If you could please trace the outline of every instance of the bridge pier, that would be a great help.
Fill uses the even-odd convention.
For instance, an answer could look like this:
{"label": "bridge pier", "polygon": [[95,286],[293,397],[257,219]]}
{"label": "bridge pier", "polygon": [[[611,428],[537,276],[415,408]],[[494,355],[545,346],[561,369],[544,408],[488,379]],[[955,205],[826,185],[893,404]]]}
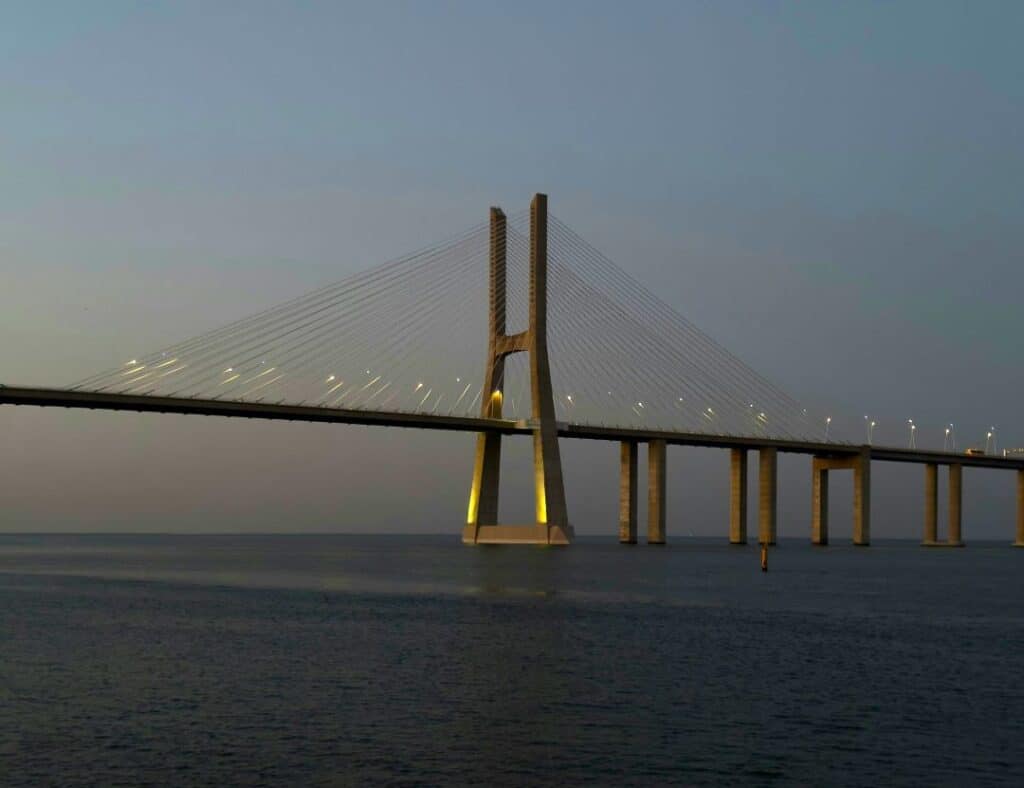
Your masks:
{"label": "bridge pier", "polygon": [[870,481],[871,459],[870,449],[864,447],[856,461],[853,471],[854,475],[853,508],[854,512],[853,535],[853,544],[859,546],[868,546],[870,542]]}
{"label": "bridge pier", "polygon": [[666,543],[666,444],[664,440],[653,440],[648,443],[648,522],[647,543],[660,545]]}
{"label": "bridge pier", "polygon": [[638,445],[636,441],[621,441],[620,446],[620,472],[619,491],[620,495],[619,512],[619,542],[623,544],[637,544],[637,507]]}
{"label": "bridge pier", "polygon": [[816,545],[827,545],[829,540],[828,490],[830,470],[852,470],[854,478],[853,501],[853,544],[866,547],[870,542],[870,451],[865,449],[859,455],[851,457],[828,457],[814,456],[812,460],[812,511],[811,542]]}
{"label": "bridge pier", "polygon": [[814,545],[827,545],[829,541],[828,516],[829,466],[824,463],[821,457],[813,457],[812,462],[812,517],[811,540]]}
{"label": "bridge pier", "polygon": [[1024,470],[1018,470],[1016,474],[1017,480],[1017,496],[1016,519],[1016,532],[1014,545],[1018,547],[1024,547]]}
{"label": "bridge pier", "polygon": [[775,545],[777,541],[777,449],[773,447],[764,447],[759,450],[759,544]]}
{"label": "bridge pier", "polygon": [[938,470],[938,464],[928,462],[925,466],[925,496],[923,545],[932,546],[938,544],[938,518],[937,514]]}
{"label": "bridge pier", "polygon": [[951,546],[963,546],[962,535],[962,464],[954,463],[949,465],[949,518],[947,540],[946,545]]}
{"label": "bridge pier", "polygon": [[748,464],[747,449],[733,448],[730,452],[730,467],[731,471],[730,492],[730,515],[729,538],[730,544],[747,545],[747,478]]}

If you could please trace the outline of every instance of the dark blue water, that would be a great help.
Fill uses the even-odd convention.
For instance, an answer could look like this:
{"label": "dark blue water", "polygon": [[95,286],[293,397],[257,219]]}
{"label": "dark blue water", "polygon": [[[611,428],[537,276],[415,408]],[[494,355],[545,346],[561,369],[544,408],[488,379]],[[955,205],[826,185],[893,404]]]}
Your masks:
{"label": "dark blue water", "polygon": [[896,542],[860,549],[785,543],[771,554],[769,573],[759,572],[757,550],[686,539],[663,548],[583,541],[568,549],[464,548],[455,537],[252,536],[0,536],[0,785],[46,785],[678,784],[758,785],[1024,785],[1024,551],[998,545],[939,551]]}

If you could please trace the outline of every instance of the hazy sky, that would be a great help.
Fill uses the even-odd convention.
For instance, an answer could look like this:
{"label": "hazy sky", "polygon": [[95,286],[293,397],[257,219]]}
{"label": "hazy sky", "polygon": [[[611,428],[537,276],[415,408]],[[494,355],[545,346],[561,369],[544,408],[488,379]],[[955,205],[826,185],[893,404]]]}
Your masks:
{"label": "hazy sky", "polygon": [[[877,419],[876,442],[903,443],[907,417],[920,423],[919,444],[941,444],[943,424],[955,421],[961,444],[981,442],[994,424],[1001,445],[1024,444],[1021,298],[1024,291],[1024,60],[1020,45],[1024,6],[1017,2],[791,3],[588,2],[111,3],[5,2],[0,42],[0,383],[58,386],[442,238],[484,218],[491,203],[518,210],[536,190],[549,193],[552,211],[698,325],[792,394]],[[2,530],[322,530],[459,531],[472,462],[472,436],[165,416],[3,408],[0,501]],[[669,455],[669,533],[726,534],[727,455],[716,451],[674,448]],[[571,517],[581,532],[615,533],[617,445],[562,443]],[[920,535],[923,470],[877,465],[873,503],[875,537]],[[1011,538],[1014,490],[1009,473],[966,471],[965,536]],[[810,461],[799,456],[780,463],[780,529],[783,536],[808,534]],[[531,512],[525,441],[519,441],[504,469],[504,514],[515,520]],[[833,529],[837,540],[850,535],[848,478],[833,481]]]}

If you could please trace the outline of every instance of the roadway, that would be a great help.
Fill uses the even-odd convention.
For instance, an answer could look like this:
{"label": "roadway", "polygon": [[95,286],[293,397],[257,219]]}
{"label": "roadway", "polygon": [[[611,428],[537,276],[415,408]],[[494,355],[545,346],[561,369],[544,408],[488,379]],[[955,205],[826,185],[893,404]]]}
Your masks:
{"label": "roadway", "polygon": [[[233,401],[138,395],[44,388],[0,386],[0,404],[151,413],[168,413],[273,420],[298,421],[472,432],[491,431],[506,434],[531,434],[529,422],[459,416],[330,408],[315,405]],[[739,436],[638,429],[634,427],[599,426],[559,423],[558,436],[570,439],[647,442],[662,439],[668,444],[728,449],[739,448],[751,449],[774,448],[781,452],[840,458],[854,456],[869,451],[872,460],[924,464],[947,464],[1024,471],[1024,458],[970,455],[945,452],[882,446],[867,446],[750,436]]]}

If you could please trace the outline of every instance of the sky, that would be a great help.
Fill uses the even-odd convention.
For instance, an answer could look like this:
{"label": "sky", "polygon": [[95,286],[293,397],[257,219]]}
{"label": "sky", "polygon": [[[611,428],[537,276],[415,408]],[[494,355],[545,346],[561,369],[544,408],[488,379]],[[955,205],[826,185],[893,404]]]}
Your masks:
{"label": "sky", "polygon": [[[1024,445],[1020,332],[1024,286],[1024,60],[1018,45],[1024,7],[1014,2],[789,3],[439,2],[111,2],[101,4],[6,2],[0,44],[0,384],[59,386],[434,242],[484,219],[489,205],[524,208],[535,191],[550,194],[551,210],[648,288],[782,388],[805,400],[877,420],[876,443],[904,444],[908,417],[919,423],[918,445],[939,445],[950,421],[962,445],[981,443],[994,425],[999,446]],[[473,436],[411,431],[5,407],[0,410],[0,531],[334,531],[459,532],[471,472]],[[669,534],[726,535],[728,456],[712,449],[674,448],[669,452]],[[570,516],[580,533],[615,534],[617,446],[562,443]],[[921,467],[878,465],[873,472],[875,537],[919,537],[923,504]],[[1011,539],[1015,482],[1009,473],[965,471],[965,538]],[[780,463],[780,534],[805,537],[810,521],[810,460],[785,456]],[[503,469],[503,516],[514,522],[532,511],[527,441],[515,441]],[[832,523],[836,541],[850,535],[849,482],[833,480]]]}

